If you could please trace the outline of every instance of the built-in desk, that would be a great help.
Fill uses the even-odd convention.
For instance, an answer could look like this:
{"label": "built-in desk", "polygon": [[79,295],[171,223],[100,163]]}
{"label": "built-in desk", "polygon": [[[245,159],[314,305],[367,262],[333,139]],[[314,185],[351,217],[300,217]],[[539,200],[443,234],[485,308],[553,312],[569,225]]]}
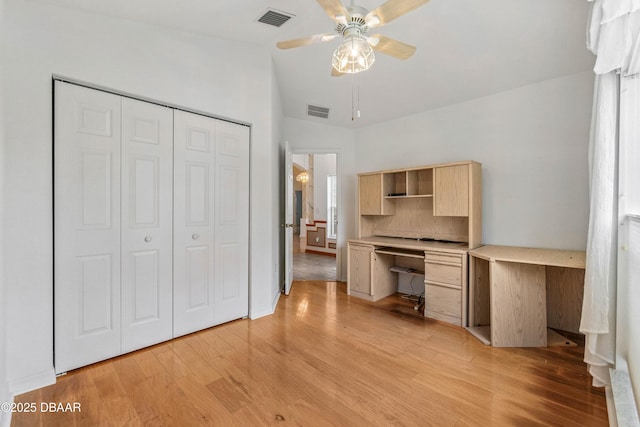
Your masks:
{"label": "built-in desk", "polygon": [[469,251],[470,261],[469,310],[469,331],[485,343],[497,347],[529,347],[548,346],[548,334],[555,335],[549,328],[578,333],[582,303],[585,262],[585,252],[500,246],[484,246]]}
{"label": "built-in desk", "polygon": [[376,301],[397,292],[398,274],[403,268],[410,269],[412,273],[424,275],[425,316],[462,326],[467,325],[467,255],[468,247],[466,243],[456,243],[376,236],[348,240],[348,271],[347,294],[371,301]]}
{"label": "built-in desk", "polygon": [[[482,165],[474,161],[455,162],[359,173],[358,178],[358,196],[357,237],[348,241],[348,294],[374,302],[398,291],[398,278],[405,290],[409,288],[411,293],[425,293],[424,316],[462,326],[467,326],[468,249],[479,246],[482,241]],[[408,271],[410,276],[402,275]]]}

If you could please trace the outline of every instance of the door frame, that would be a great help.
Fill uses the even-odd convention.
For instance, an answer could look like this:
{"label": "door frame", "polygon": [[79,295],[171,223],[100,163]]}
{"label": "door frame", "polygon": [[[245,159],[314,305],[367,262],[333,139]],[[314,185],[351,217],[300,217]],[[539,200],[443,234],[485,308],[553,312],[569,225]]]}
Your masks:
{"label": "door frame", "polygon": [[[346,248],[345,229],[344,208],[342,205],[342,193],[343,177],[340,169],[342,154],[342,150],[338,148],[321,148],[295,147],[290,141],[290,147],[292,155],[301,154],[312,154],[316,155],[331,154],[336,154],[336,176],[338,220],[337,225],[336,263],[336,281],[340,281],[343,276],[343,270],[342,253]],[[344,245],[340,244],[342,235]],[[285,270],[287,267],[283,259],[283,263]],[[285,211],[282,216],[286,215]],[[286,198],[286,194],[283,196]]]}

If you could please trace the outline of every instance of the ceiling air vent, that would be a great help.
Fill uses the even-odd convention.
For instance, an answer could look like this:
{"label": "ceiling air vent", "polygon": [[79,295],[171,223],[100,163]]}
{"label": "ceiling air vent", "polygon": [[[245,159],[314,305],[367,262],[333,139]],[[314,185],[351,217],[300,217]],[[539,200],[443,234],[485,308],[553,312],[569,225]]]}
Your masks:
{"label": "ceiling air vent", "polygon": [[308,105],[308,107],[307,112],[308,116],[312,116],[327,119],[329,115],[329,109],[330,108],[313,105]]}
{"label": "ceiling air vent", "polygon": [[257,21],[276,27],[280,27],[295,15],[273,9],[268,9]]}

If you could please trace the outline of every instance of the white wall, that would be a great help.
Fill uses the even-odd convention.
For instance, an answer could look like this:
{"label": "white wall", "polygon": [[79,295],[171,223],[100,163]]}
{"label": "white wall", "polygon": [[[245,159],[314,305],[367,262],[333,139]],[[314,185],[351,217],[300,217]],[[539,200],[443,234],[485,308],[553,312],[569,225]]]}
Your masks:
{"label": "white wall", "polygon": [[592,72],[584,72],[534,84],[510,91],[378,124],[356,131],[356,171],[361,172],[462,160],[475,160],[483,163],[483,243],[489,244],[583,250],[586,246],[588,211],[587,155],[593,85]]}
{"label": "white wall", "polygon": [[128,21],[93,15],[28,1],[5,0],[3,76],[5,137],[4,148],[6,189],[3,194],[5,270],[7,309],[7,360],[9,381],[12,391],[17,393],[53,380],[52,285],[52,125],[51,76],[55,74],[205,112],[251,123],[251,255],[250,317],[257,317],[271,313],[278,266],[274,266],[279,242],[273,229],[278,220],[277,161],[273,154],[278,150],[279,119],[273,120],[271,112],[275,105],[271,60],[268,52],[258,46],[209,38]]}
{"label": "white wall", "polygon": [[346,281],[347,252],[346,240],[356,236],[356,216],[357,176],[354,170],[354,166],[356,162],[354,148],[354,131],[350,129],[325,125],[321,123],[290,118],[284,118],[283,139],[289,141],[292,151],[299,153],[335,153],[337,157],[338,195],[338,233],[337,246],[339,255],[337,261],[339,269],[338,274],[341,280]]}
{"label": "white wall", "polygon": [[313,173],[314,191],[314,219],[326,221],[327,219],[327,190],[327,176],[336,174],[336,154],[316,154],[314,157],[314,169]]}
{"label": "white wall", "polygon": [[308,166],[309,160],[308,162],[309,156],[306,154],[293,154],[292,157],[292,161],[300,167],[301,167],[306,170],[308,169],[309,165]]}
{"label": "white wall", "polygon": [[[6,314],[6,303],[4,265],[4,249],[2,244],[0,244],[0,403],[9,401],[9,389],[8,385],[6,361],[7,355],[6,330],[7,321]],[[4,241],[4,235],[3,231],[4,227],[3,214],[6,205],[3,196],[5,191],[4,184],[4,172],[5,156],[4,152],[5,140],[3,109],[4,99],[4,95],[2,85],[0,84],[0,243]],[[5,0],[0,0],[0,41],[5,37],[4,30],[5,26],[4,13]],[[9,416],[0,410],[0,426],[7,425]],[[4,64],[4,52],[0,43],[0,64]],[[3,67],[0,65],[0,83],[2,83],[3,71]]]}

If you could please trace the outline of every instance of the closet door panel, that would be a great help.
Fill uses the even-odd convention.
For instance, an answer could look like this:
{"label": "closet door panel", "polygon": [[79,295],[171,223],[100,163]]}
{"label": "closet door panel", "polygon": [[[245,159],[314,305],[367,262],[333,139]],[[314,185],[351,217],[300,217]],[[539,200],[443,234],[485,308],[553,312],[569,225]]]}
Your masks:
{"label": "closet door panel", "polygon": [[118,96],[56,81],[55,88],[54,148],[54,311],[55,372],[59,373],[115,356],[121,352],[120,313],[120,116],[121,101]]}
{"label": "closet door panel", "polygon": [[172,338],[172,274],[173,202],[172,197],[173,175],[173,113],[169,108],[127,98],[122,98],[122,279],[122,350],[126,352],[144,347]]}
{"label": "closet door panel", "polygon": [[214,325],[214,293],[215,267],[214,228],[215,178],[214,171],[215,165],[216,121],[206,117],[181,111],[174,111],[174,285],[174,336],[182,335]]}
{"label": "closet door panel", "polygon": [[217,129],[216,162],[216,181],[215,252],[215,283],[215,319],[217,324],[248,316],[248,259],[249,187],[249,127],[218,120]]}

